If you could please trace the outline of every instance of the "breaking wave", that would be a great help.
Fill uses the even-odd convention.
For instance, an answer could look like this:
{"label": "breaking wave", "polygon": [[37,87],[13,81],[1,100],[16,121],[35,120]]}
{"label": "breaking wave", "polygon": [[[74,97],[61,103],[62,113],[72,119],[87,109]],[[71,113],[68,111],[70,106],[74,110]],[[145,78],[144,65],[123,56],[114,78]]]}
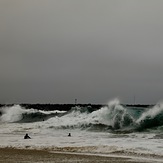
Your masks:
{"label": "breaking wave", "polygon": [[1,122],[32,122],[43,121],[48,119],[57,115],[63,114],[65,112],[63,111],[56,110],[52,111],[45,111],[34,109],[28,109],[24,108],[19,105],[13,105],[15,106],[7,107],[2,107],[0,110],[1,114],[0,119]]}
{"label": "breaking wave", "polygon": [[28,109],[24,108],[19,105],[15,105],[11,107],[7,107],[1,108],[1,112],[0,121],[3,122],[15,122],[19,123],[30,122],[45,121],[42,123],[42,127],[53,129],[53,128],[58,129],[66,129],[73,128],[97,131],[95,130],[101,131],[124,132],[140,132],[145,130],[162,128],[163,124],[163,104],[158,104],[151,108],[145,108],[127,107],[120,104],[119,100],[114,100],[110,102],[109,101],[108,105],[97,110],[92,110],[91,106],[87,107],[73,107],[70,111],[66,112],[62,112],[57,110],[51,111],[44,111],[33,109]]}

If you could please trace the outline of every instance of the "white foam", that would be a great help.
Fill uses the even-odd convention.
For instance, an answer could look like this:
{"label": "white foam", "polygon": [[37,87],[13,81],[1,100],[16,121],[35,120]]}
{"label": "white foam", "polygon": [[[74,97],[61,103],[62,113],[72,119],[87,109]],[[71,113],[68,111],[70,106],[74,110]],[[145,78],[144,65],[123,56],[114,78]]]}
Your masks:
{"label": "white foam", "polygon": [[19,106],[21,105],[15,105],[11,107],[6,107],[2,108],[2,116],[0,117],[0,121],[5,122],[13,122],[18,121],[22,119],[22,114],[26,111],[24,110]]}
{"label": "white foam", "polygon": [[61,111],[57,110],[51,111],[45,111],[34,109],[30,108],[32,109],[26,109],[22,107],[19,105],[13,105],[15,106],[5,107],[1,108],[2,116],[0,117],[0,121],[3,122],[16,122],[22,119],[23,118],[23,114],[40,113],[46,114],[59,113],[64,113],[67,111]]}
{"label": "white foam", "polygon": [[[100,153],[107,154],[111,153],[122,152],[126,154],[137,153],[138,155],[149,154],[154,154],[163,156],[163,148],[161,139],[153,139],[152,136],[154,135],[148,136],[151,134],[134,134],[122,135],[120,136],[108,133],[95,132],[91,132],[78,130],[64,130],[48,129],[40,127],[42,122],[38,122],[36,123],[18,124],[14,123],[10,123],[0,124],[0,133],[1,141],[0,145],[3,146],[24,147],[37,148],[51,148],[53,149],[62,148],[63,152],[65,147],[74,147],[73,151],[79,152]],[[23,139],[25,133],[28,133],[32,139],[28,140]],[[70,131],[72,136],[70,137],[67,136]],[[71,153],[71,148],[69,148],[70,150]]]}
{"label": "white foam", "polygon": [[163,103],[161,103],[154,106],[154,107],[150,109],[143,113],[141,117],[137,120],[137,123],[141,123],[140,122],[148,117],[149,118],[154,118],[154,117],[162,112],[163,112]]}

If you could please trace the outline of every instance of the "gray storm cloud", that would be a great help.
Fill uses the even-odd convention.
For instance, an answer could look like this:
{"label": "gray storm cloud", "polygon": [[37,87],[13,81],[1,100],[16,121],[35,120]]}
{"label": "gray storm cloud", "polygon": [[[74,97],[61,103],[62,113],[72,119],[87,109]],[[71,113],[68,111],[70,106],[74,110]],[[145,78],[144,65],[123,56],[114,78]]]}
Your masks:
{"label": "gray storm cloud", "polygon": [[119,97],[123,103],[132,103],[135,94],[139,103],[155,103],[162,99],[162,95],[163,89],[162,85],[163,81],[162,73],[163,65],[163,57],[162,53],[163,49],[163,29],[162,12],[163,1],[159,0],[155,1],[149,0],[138,1],[124,0],[84,0],[80,1],[72,0],[34,0],[13,0],[0,0],[0,20],[1,24],[0,33],[0,88],[1,96],[0,103],[14,102],[18,103],[27,102],[34,103],[38,102],[45,103],[73,103],[76,97],[80,103],[106,103],[110,98]]}

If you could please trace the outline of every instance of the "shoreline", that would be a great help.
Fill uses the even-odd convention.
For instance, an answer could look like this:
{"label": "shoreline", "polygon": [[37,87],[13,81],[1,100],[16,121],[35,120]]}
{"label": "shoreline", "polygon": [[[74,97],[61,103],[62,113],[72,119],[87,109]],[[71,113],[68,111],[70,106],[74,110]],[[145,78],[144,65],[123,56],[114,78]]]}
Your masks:
{"label": "shoreline", "polygon": [[127,156],[113,155],[107,155],[93,154],[85,153],[87,154],[82,153],[64,152],[50,150],[46,150],[28,149],[21,149],[9,147],[1,147],[0,150],[0,163],[19,162],[19,163],[23,162],[27,162],[36,163],[34,162],[40,163],[38,162],[45,163],[58,163],[62,162],[65,163],[69,162],[82,163],[88,162],[86,163],[113,163],[111,162],[118,163],[147,163],[151,162],[150,159],[146,158],[148,159],[135,158]]}

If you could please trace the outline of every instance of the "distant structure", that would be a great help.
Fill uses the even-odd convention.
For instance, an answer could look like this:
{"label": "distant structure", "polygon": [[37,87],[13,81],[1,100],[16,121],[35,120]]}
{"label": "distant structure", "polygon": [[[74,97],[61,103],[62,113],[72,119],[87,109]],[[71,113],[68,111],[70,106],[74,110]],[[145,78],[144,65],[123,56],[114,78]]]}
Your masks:
{"label": "distant structure", "polygon": [[75,105],[77,105],[77,99],[75,99]]}
{"label": "distant structure", "polygon": [[136,103],[136,98],[134,94],[134,106]]}

